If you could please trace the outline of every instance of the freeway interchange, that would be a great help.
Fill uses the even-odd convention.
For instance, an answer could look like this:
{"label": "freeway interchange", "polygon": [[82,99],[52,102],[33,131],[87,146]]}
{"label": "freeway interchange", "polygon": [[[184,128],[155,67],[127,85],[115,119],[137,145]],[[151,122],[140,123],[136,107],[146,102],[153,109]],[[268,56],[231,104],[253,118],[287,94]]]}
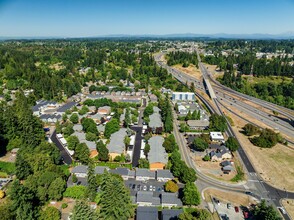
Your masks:
{"label": "freeway interchange", "polygon": [[[244,94],[237,92],[222,85],[212,78],[210,74],[203,64],[200,61],[200,57],[198,56],[200,70],[201,68],[202,75],[206,82],[212,81],[214,84],[210,89],[209,94],[212,98],[213,105],[209,102],[200,94],[196,92],[196,96],[203,102],[212,113],[223,114],[220,107],[221,106],[231,110],[222,103],[226,103],[227,105],[236,107],[241,111],[248,114],[257,120],[262,122],[268,126],[278,130],[292,139],[286,139],[290,144],[294,144],[294,129],[291,124],[294,118],[294,111]],[[241,184],[231,184],[222,182],[202,174],[197,168],[191,158],[183,135],[176,129],[174,129],[174,134],[180,149],[183,160],[187,163],[187,165],[195,169],[199,179],[196,182],[201,191],[206,188],[211,187],[236,192],[251,192],[251,194],[259,200],[263,199],[267,201],[267,203],[277,207],[281,206],[281,199],[286,198],[294,199],[294,193],[276,188],[264,182],[263,180],[256,171],[243,149],[241,143],[238,153],[247,172],[248,176],[248,182]],[[155,60],[160,67],[164,68],[178,80],[184,84],[189,84],[193,83],[196,89],[206,92],[206,87],[202,82],[189,75],[167,65],[163,60],[164,53],[159,53],[154,56]],[[246,100],[256,104],[260,105],[266,109],[273,110],[284,116],[288,120],[285,120],[257,109],[241,101]],[[234,132],[229,123],[228,122],[227,136],[235,136]],[[179,127],[177,120],[174,120],[174,128]],[[286,214],[282,214],[285,220],[291,218]],[[234,112],[233,113],[242,118],[243,117]],[[254,124],[247,119],[243,118],[248,122]]]}

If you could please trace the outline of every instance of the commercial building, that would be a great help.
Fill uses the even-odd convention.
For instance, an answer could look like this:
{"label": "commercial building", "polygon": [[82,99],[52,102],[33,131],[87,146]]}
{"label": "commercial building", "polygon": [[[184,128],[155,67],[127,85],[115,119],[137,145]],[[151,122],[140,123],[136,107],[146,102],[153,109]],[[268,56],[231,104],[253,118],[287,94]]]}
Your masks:
{"label": "commercial building", "polygon": [[184,101],[194,101],[195,99],[195,94],[190,92],[173,92],[172,95],[172,100],[175,101],[181,100]]}

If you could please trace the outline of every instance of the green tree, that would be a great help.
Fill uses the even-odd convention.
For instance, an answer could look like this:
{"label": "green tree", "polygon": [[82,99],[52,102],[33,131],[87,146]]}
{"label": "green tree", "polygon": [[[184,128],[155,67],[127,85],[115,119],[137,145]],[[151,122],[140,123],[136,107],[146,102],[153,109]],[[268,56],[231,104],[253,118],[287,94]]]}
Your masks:
{"label": "green tree", "polygon": [[262,200],[252,211],[254,218],[254,219],[275,220],[280,220],[282,219],[278,213],[273,207],[274,206],[267,206],[267,205],[265,201],[266,200]]}
{"label": "green tree", "polygon": [[126,220],[133,216],[134,212],[132,204],[130,198],[130,193],[125,187],[122,179],[114,176],[107,172],[103,174],[101,185],[101,199],[99,204],[100,206],[100,217],[103,219],[119,219]]}
{"label": "green tree", "polygon": [[72,181],[73,183],[77,183],[78,179],[76,175],[74,174],[72,174]]}
{"label": "green tree", "polygon": [[65,192],[64,192],[63,196],[66,197],[77,199],[82,199],[86,198],[86,194],[87,188],[84,186],[80,185],[76,185],[76,186],[67,187]]}
{"label": "green tree", "polygon": [[165,147],[166,152],[171,153],[178,149],[178,146],[176,142],[175,138],[173,134],[170,134],[169,136],[165,138],[163,145],[164,149]]}
{"label": "green tree", "polygon": [[85,115],[89,110],[89,108],[88,107],[84,105],[85,106],[81,106],[83,107],[79,110],[78,114],[79,112],[79,115]]}
{"label": "green tree", "polygon": [[75,150],[78,144],[80,143],[78,137],[76,136],[69,136],[67,139],[67,144],[69,145],[67,145],[70,151],[71,150]]}
{"label": "green tree", "polygon": [[88,170],[87,181],[88,182],[87,191],[88,199],[89,197],[90,201],[94,201],[95,197],[96,197],[98,185],[96,179],[94,171],[94,164],[90,162],[88,166]]}
{"label": "green tree", "polygon": [[126,108],[125,114],[124,125],[125,127],[129,127],[129,126],[131,123],[130,109],[128,108]]}
{"label": "green tree", "polygon": [[259,130],[259,128],[249,123],[247,124],[243,127],[243,130],[245,135],[250,136],[258,134]]}
{"label": "green tree", "polygon": [[82,121],[83,130],[87,133],[92,132],[90,133],[97,134],[98,132],[96,124],[93,119],[89,118],[83,118]]}
{"label": "green tree", "polygon": [[21,180],[26,179],[31,173],[32,175],[32,169],[30,164],[25,160],[24,156],[20,153],[18,154],[17,154],[15,166],[16,168],[15,173],[17,178]]}
{"label": "green tree", "polygon": [[143,114],[144,118],[147,117],[149,117],[152,113],[153,115],[153,104],[151,103],[150,102],[144,110]]}
{"label": "green tree", "polygon": [[187,182],[183,190],[183,203],[186,205],[194,205],[196,206],[200,204],[201,203],[201,199],[200,194],[195,184],[191,182]]}
{"label": "green tree", "polygon": [[112,118],[105,126],[105,130],[104,135],[106,138],[110,138],[111,134],[112,134],[119,130],[120,128],[118,120],[114,118]]}
{"label": "green tree", "polygon": [[79,122],[79,118],[78,114],[74,113],[70,116],[70,120],[73,124],[77,124]]}
{"label": "green tree", "polygon": [[270,148],[274,146],[278,143],[279,137],[279,135],[272,130],[267,128],[263,130],[262,130],[260,135],[249,140],[253,143],[253,144],[259,147],[268,148]]}
{"label": "green tree", "polygon": [[192,115],[190,110],[189,110],[185,118],[186,122],[187,121],[192,119]]}
{"label": "green tree", "polygon": [[47,208],[41,211],[39,220],[60,220],[61,218],[61,214],[59,210],[57,208],[49,206],[50,207],[45,207]]}
{"label": "green tree", "polygon": [[176,182],[172,180],[170,180],[166,182],[164,186],[165,187],[165,191],[167,192],[171,192],[173,193],[177,192],[179,188]]}
{"label": "green tree", "polygon": [[139,163],[138,167],[140,168],[144,168],[149,169],[150,165],[148,160],[143,158],[141,158],[140,160],[139,158]]}
{"label": "green tree", "polygon": [[97,142],[96,147],[98,154],[98,160],[103,161],[108,161],[109,159],[109,152],[104,143],[100,140],[101,141]]}
{"label": "green tree", "polygon": [[199,137],[198,137],[194,139],[193,144],[193,148],[198,151],[205,151],[208,147],[208,143]]}
{"label": "green tree", "polygon": [[212,114],[210,117],[210,123],[209,128],[213,130],[223,132],[227,129],[227,125],[225,117],[215,114]]}
{"label": "green tree", "polygon": [[147,156],[150,151],[150,146],[147,142],[147,144],[145,144],[144,151],[145,156]]}
{"label": "green tree", "polygon": [[96,141],[98,137],[97,136],[96,134],[89,132],[88,133],[87,132],[85,136],[87,141]]}
{"label": "green tree", "polygon": [[66,187],[66,182],[60,177],[58,177],[51,183],[48,189],[48,193],[49,199],[54,200],[61,200],[62,198],[63,192],[65,191]]}
{"label": "green tree", "polygon": [[225,145],[226,143],[226,147],[228,147],[230,151],[234,151],[233,152],[238,150],[239,146],[239,144],[236,138],[232,137],[229,137],[226,142]]}
{"label": "green tree", "polygon": [[86,220],[84,219],[90,220],[94,220],[98,218],[98,217],[94,211],[88,204],[87,202],[82,200],[83,201],[78,200],[75,205],[73,209],[72,215],[70,217],[71,220]]}
{"label": "green tree", "polygon": [[77,145],[74,156],[75,156],[75,158],[79,160],[81,163],[86,164],[88,163],[89,159],[89,157],[90,153],[88,148],[86,144],[85,143],[81,143]]}

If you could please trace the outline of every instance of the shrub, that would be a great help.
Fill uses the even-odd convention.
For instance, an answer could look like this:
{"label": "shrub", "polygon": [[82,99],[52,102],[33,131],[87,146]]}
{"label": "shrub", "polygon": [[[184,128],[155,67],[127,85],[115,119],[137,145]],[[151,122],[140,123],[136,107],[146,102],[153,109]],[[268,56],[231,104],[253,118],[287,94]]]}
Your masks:
{"label": "shrub", "polygon": [[178,191],[179,188],[175,181],[171,180],[170,180],[166,182],[164,186],[165,187],[165,191],[174,193]]}
{"label": "shrub", "polygon": [[68,204],[66,203],[62,203],[61,208],[64,209],[68,207]]}
{"label": "shrub", "polygon": [[68,197],[76,199],[81,199],[85,198],[87,188],[84,186],[71,186],[73,187],[68,187],[64,193],[63,194],[64,197]]}

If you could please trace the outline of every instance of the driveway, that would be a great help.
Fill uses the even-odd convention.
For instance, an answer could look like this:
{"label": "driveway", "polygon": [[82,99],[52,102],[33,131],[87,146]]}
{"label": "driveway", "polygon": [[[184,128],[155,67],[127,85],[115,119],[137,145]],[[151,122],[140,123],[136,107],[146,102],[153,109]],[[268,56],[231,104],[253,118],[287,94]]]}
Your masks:
{"label": "driveway", "polygon": [[56,136],[56,131],[55,129],[53,133],[52,133],[51,137],[50,137],[52,141],[58,148],[60,150],[61,156],[63,159],[64,163],[68,164],[69,166],[73,161],[71,157],[60,142]]}
{"label": "driveway", "polygon": [[132,165],[133,167],[137,167],[139,163],[141,147],[141,142],[143,138],[142,135],[142,127],[140,126],[134,126],[130,128],[136,132],[135,141],[135,143],[133,151]]}

